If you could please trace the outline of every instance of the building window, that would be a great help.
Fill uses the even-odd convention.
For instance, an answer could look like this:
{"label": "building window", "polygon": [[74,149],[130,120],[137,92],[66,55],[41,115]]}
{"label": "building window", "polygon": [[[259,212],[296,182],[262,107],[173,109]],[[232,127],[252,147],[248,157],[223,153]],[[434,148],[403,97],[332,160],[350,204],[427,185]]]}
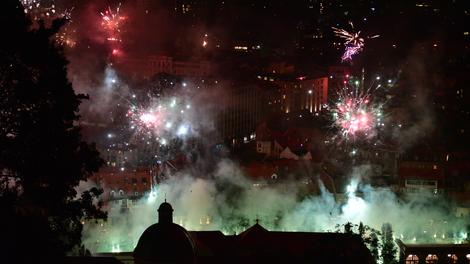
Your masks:
{"label": "building window", "polygon": [[124,191],[123,190],[119,190],[119,194],[120,196],[124,196]]}
{"label": "building window", "polygon": [[110,198],[114,198],[115,194],[115,192],[116,191],[112,190],[110,192]]}
{"label": "building window", "polygon": [[447,257],[448,259],[446,263],[457,264],[458,259],[456,255],[454,254],[448,254]]}
{"label": "building window", "polygon": [[417,264],[419,263],[419,259],[417,255],[408,255],[405,261],[405,264]]}
{"label": "building window", "polygon": [[426,258],[426,264],[437,264],[438,260],[438,259],[437,255],[429,254]]}

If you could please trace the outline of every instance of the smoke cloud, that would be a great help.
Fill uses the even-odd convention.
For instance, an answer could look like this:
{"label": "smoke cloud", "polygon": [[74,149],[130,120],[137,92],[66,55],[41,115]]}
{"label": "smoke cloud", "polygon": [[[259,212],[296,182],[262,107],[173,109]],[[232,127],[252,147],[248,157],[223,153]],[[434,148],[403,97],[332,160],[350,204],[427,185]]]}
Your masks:
{"label": "smoke cloud", "polygon": [[156,187],[153,193],[135,202],[128,212],[124,212],[119,204],[109,206],[109,214],[110,222],[102,225],[86,225],[83,235],[85,245],[94,252],[113,251],[132,251],[143,231],[152,224],[157,222],[157,208],[164,199],[171,203],[174,209],[174,222],[183,226],[189,230],[220,230],[226,234],[235,234],[244,231],[258,219],[262,225],[270,230],[322,232],[333,232],[338,230],[339,226],[349,222],[356,224],[363,223],[379,231],[383,223],[391,223],[396,237],[408,242],[422,243],[431,241],[461,243],[466,237],[464,220],[453,216],[449,204],[440,200],[432,193],[421,193],[398,197],[390,188],[375,188],[361,182],[363,170],[356,170],[350,175],[351,179],[343,199],[338,199],[320,183],[320,193],[304,196],[301,190],[306,181],[301,180],[288,183],[271,183],[255,181],[248,179],[237,164],[228,160],[221,160],[216,165],[214,171],[207,175],[200,175],[189,171],[178,173]]}

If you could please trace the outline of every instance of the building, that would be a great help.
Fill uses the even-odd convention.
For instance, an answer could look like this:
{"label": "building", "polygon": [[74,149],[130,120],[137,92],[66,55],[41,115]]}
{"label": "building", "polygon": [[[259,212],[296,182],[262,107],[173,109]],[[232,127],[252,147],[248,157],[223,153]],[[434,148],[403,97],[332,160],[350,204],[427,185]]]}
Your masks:
{"label": "building", "polygon": [[329,83],[328,81],[329,89],[329,93],[330,101],[338,99],[339,93],[344,86],[345,85],[345,81],[348,81],[349,77],[351,77],[351,72],[353,71],[349,68],[351,67],[343,66],[332,66],[328,67],[328,73]]}
{"label": "building", "polygon": [[470,244],[405,244],[401,241],[397,240],[400,252],[400,263],[407,264],[438,264],[442,263],[457,264],[470,263]]}
{"label": "building", "polygon": [[423,190],[427,190],[436,194],[441,193],[444,189],[444,171],[440,163],[436,162],[416,161],[403,161],[399,163],[398,174],[400,182],[400,187],[406,192],[417,192]]}
{"label": "building", "polygon": [[311,79],[303,77],[299,77],[299,78],[287,80],[277,80],[275,81],[281,88],[282,111],[285,113],[294,113],[304,111],[311,113],[316,113],[322,111],[328,103],[328,84],[329,80],[328,77],[313,78]]}
{"label": "building", "polygon": [[266,112],[265,101],[265,97],[262,88],[255,85],[230,83],[224,92],[224,96],[219,100],[216,118],[216,126],[221,138],[227,140],[231,140],[230,144],[234,145],[243,142],[247,142],[255,138],[255,131],[258,124],[264,117]]}
{"label": "building", "polygon": [[258,153],[266,154],[268,157],[279,158],[280,153],[287,147],[296,152],[305,152],[310,151],[314,156],[312,157],[316,160],[321,160],[324,148],[324,144],[325,136],[319,129],[291,126],[282,131],[279,131],[269,127],[267,123],[263,121],[256,129],[256,138],[257,144],[256,149]]}
{"label": "building", "polygon": [[90,178],[98,187],[104,189],[101,198],[106,204],[111,201],[121,201],[124,208],[127,207],[127,201],[132,200],[139,199],[147,193],[151,191],[151,187],[154,180],[152,170],[146,168],[132,169],[119,169],[111,167],[102,168],[98,173],[96,173]]}
{"label": "building", "polygon": [[[152,225],[145,230],[139,240],[134,252],[125,255],[133,255],[134,263],[139,264],[166,263],[352,263],[373,263],[370,253],[358,235],[339,233],[278,232],[268,231],[257,220],[254,225],[238,235],[225,235],[219,231],[188,231],[173,222],[173,207],[165,201],[158,209],[158,222]],[[124,257],[121,252],[120,257]]]}
{"label": "building", "polygon": [[145,78],[149,78],[157,74],[163,73],[178,76],[198,78],[211,76],[213,67],[210,62],[202,60],[193,61],[187,60],[178,60],[170,56],[158,55],[154,55],[143,58],[129,58],[125,57],[116,59],[116,68],[129,75],[137,75],[134,77]]}
{"label": "building", "polygon": [[198,77],[205,77],[210,75],[211,73],[211,65],[209,62],[205,61],[174,61],[173,66],[173,74],[177,76]]}
{"label": "building", "polygon": [[151,166],[125,167],[105,166],[91,176],[90,179],[97,187],[103,189],[103,193],[100,198],[106,206],[109,202],[114,203],[121,203],[124,209],[128,207],[132,201],[137,200],[150,193],[155,185],[166,179],[171,175],[185,166],[188,162],[185,156],[181,155],[171,160],[164,161]]}
{"label": "building", "polygon": [[265,154],[267,158],[279,158],[281,153],[282,152],[284,148],[275,140],[257,140],[256,143],[256,149],[257,153],[264,154]]}
{"label": "building", "polygon": [[329,81],[327,77],[320,77],[322,78],[311,79],[307,79],[302,81],[302,85],[304,89],[304,92],[300,94],[302,94],[301,104],[303,109],[307,109],[311,113],[318,112],[324,109],[328,102],[328,81]]}

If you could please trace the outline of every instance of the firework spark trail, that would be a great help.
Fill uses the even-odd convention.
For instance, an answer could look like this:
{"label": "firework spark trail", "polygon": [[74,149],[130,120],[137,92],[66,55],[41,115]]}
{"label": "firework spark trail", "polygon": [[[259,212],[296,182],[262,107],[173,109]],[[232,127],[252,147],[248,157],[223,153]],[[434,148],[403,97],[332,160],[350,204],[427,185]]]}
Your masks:
{"label": "firework spark trail", "polygon": [[75,46],[77,42],[74,36],[76,34],[76,30],[72,29],[66,25],[65,25],[63,29],[59,32],[57,33],[55,38],[57,43],[62,46],[66,46],[71,48]]}
{"label": "firework spark trail", "polygon": [[120,43],[122,42],[121,35],[121,28],[126,18],[125,16],[121,15],[121,4],[119,3],[118,7],[114,10],[110,7],[105,11],[100,13],[102,18],[101,25],[105,33],[104,39],[110,42],[111,54],[117,56],[121,54],[121,50]]}
{"label": "firework spark trail", "polygon": [[208,41],[208,34],[206,34],[208,33],[204,34],[202,42],[202,47],[205,48],[206,48],[209,42]]}
{"label": "firework spark trail", "polygon": [[339,37],[345,40],[344,44],[346,48],[344,53],[342,56],[342,61],[348,60],[352,60],[352,56],[353,56],[359,53],[363,49],[364,45],[364,39],[361,37],[359,37],[360,31],[356,33],[351,33],[343,29],[341,29],[333,27],[334,33]]}
{"label": "firework spark trail", "polygon": [[[333,30],[336,35],[337,36],[345,40],[344,44],[345,48],[345,51],[342,56],[342,61],[346,61],[347,60],[351,61],[353,56],[356,55],[363,50],[365,44],[364,39],[364,38],[360,36],[361,31],[355,32],[357,33],[351,32],[349,32],[344,29],[336,28],[337,27],[332,27]],[[379,35],[376,35],[372,36],[366,38],[370,39],[379,37]],[[354,26],[352,22],[348,23],[351,25],[352,30],[354,30]]]}
{"label": "firework spark trail", "polygon": [[70,47],[71,48],[75,46],[77,42],[76,37],[76,30],[74,27],[72,17],[72,13],[75,7],[71,7],[73,8],[65,9],[61,14],[61,16],[67,19],[67,22],[56,35],[55,37],[56,43],[57,43],[62,46]]}
{"label": "firework spark trail", "polygon": [[362,49],[362,47],[354,46],[347,46],[345,49],[345,51],[341,57],[342,61],[351,60],[352,60],[352,56],[353,56],[359,53]]}

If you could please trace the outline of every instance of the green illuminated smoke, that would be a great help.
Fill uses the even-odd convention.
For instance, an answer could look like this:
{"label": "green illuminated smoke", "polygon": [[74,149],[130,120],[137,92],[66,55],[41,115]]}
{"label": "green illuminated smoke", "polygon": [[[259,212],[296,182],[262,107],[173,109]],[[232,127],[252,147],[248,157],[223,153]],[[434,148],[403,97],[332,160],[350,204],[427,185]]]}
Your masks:
{"label": "green illuminated smoke", "polygon": [[406,242],[427,243],[433,242],[460,243],[466,240],[465,221],[452,215],[447,209],[446,205],[440,205],[431,194],[425,193],[408,198],[406,202],[397,198],[393,192],[386,188],[361,187],[361,197],[356,196],[361,176],[365,173],[364,168],[356,168],[351,175],[351,181],[342,203],[336,201],[333,194],[321,187],[321,193],[313,195],[305,195],[305,179],[281,184],[257,184],[245,178],[237,166],[228,160],[219,163],[211,178],[200,178],[186,174],[176,175],[157,187],[156,196],[146,197],[132,204],[128,212],[122,212],[120,204],[111,205],[108,213],[109,222],[102,225],[90,223],[84,227],[83,238],[86,247],[95,252],[132,251],[143,231],[149,226],[157,221],[157,208],[164,199],[164,194],[174,209],[174,222],[183,226],[189,230],[220,230],[226,234],[238,234],[254,224],[255,219],[260,219],[260,223],[269,230],[321,232],[334,232],[338,226],[349,222],[357,224],[361,222],[379,231],[384,222],[391,223],[396,237]]}

